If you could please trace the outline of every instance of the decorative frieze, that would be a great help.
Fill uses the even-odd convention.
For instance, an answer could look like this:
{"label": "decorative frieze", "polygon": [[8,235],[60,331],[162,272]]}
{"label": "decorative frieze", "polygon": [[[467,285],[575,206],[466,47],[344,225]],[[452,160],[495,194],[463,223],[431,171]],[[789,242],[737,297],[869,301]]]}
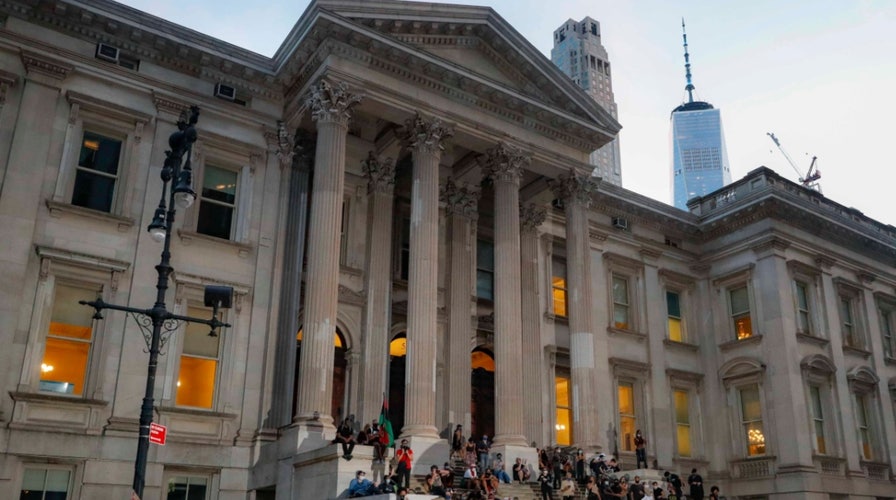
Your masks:
{"label": "decorative frieze", "polygon": [[484,165],[487,173],[486,175],[494,180],[508,181],[518,183],[522,175],[523,169],[529,165],[531,161],[531,156],[522,152],[522,150],[516,147],[503,142],[499,142],[496,147],[489,149],[484,160]]}
{"label": "decorative frieze", "polygon": [[560,176],[558,179],[550,181],[549,184],[557,197],[562,200],[565,205],[576,203],[582,204],[589,208],[592,201],[591,195],[596,191],[599,185],[599,180],[589,175],[578,175],[571,171],[568,175]]}
{"label": "decorative frieze", "polygon": [[74,68],[72,65],[34,53],[23,51],[21,55],[22,62],[29,76],[35,75],[35,73],[44,75],[56,80],[63,81]]}
{"label": "decorative frieze", "polygon": [[520,203],[520,221],[521,231],[526,232],[535,232],[540,225],[545,221],[547,212],[545,208],[532,204],[524,204]]}
{"label": "decorative frieze", "polygon": [[439,118],[435,117],[429,119],[425,118],[418,112],[414,117],[405,121],[404,137],[406,141],[411,148],[432,154],[439,153],[445,149],[441,141],[446,140],[454,135],[453,128],[443,123]]}
{"label": "decorative frieze", "polygon": [[446,204],[446,210],[449,214],[460,215],[475,221],[478,217],[478,203],[481,193],[479,189],[466,183],[458,184],[450,177],[440,190],[440,201]]}
{"label": "decorative frieze", "polygon": [[312,112],[312,120],[320,122],[335,122],[345,127],[351,117],[352,108],[362,101],[363,95],[355,93],[349,91],[347,83],[340,82],[333,85],[322,79],[318,84],[313,86],[310,94],[306,100],[306,105]]}
{"label": "decorative frieze", "polygon": [[381,161],[371,150],[367,159],[361,162],[363,172],[368,181],[368,192],[372,193],[375,192],[387,194],[391,194],[393,190],[395,181],[395,162],[393,158],[389,157]]}

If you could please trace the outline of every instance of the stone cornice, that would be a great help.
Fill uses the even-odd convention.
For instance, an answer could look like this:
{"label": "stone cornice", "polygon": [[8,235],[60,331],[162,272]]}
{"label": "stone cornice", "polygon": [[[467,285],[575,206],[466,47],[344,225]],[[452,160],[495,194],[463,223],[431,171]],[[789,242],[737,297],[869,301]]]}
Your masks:
{"label": "stone cornice", "polygon": [[52,57],[44,56],[44,55],[28,51],[22,51],[21,55],[21,59],[28,75],[39,74],[49,77],[55,80],[63,81],[74,68],[71,64]]}

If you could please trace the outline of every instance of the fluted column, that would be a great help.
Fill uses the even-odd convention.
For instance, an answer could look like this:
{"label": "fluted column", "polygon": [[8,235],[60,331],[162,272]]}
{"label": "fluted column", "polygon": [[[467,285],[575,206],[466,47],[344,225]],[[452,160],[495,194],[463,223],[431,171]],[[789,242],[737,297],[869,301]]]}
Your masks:
{"label": "fluted column", "polygon": [[342,215],[346,135],[352,107],[360,101],[360,96],[349,93],[346,84],[332,85],[323,81],[314,87],[307,103],[318,129],[309,226],[306,289],[296,421],[314,427],[333,428],[333,418],[330,414],[333,382],[334,339],[338,298],[340,224]]}
{"label": "fluted column", "polygon": [[362,422],[369,422],[378,415],[386,388],[388,352],[391,314],[391,282],[390,270],[392,239],[390,232],[392,227],[393,195],[395,172],[395,161],[391,158],[379,159],[370,151],[368,158],[362,162],[362,169],[368,181],[368,203],[367,248],[365,282],[366,300],[363,345],[363,376],[360,381],[361,407],[359,413]]}
{"label": "fluted column", "polygon": [[465,432],[469,432],[471,421],[471,388],[468,374],[470,363],[470,341],[473,335],[471,304],[473,285],[472,277],[476,244],[477,205],[480,194],[479,190],[466,184],[458,185],[450,177],[441,190],[441,201],[445,203],[449,226],[449,276],[448,280],[449,296],[449,323],[448,370],[456,373],[448,378],[448,419],[450,431],[459,424],[464,426]]}
{"label": "fluted column", "polygon": [[278,131],[280,146],[278,154],[286,182],[286,194],[280,208],[286,213],[284,228],[283,259],[283,273],[275,357],[274,393],[271,423],[274,428],[289,424],[293,420],[292,405],[295,393],[294,377],[290,376],[296,368],[296,337],[299,327],[298,316],[301,299],[302,263],[304,259],[305,241],[308,213],[309,180],[315,147],[311,134],[301,129],[296,131],[294,138],[290,138],[282,121]]}
{"label": "fluted column", "polygon": [[438,119],[425,119],[418,114],[406,122],[407,141],[413,157],[410,234],[410,253],[408,295],[407,367],[406,372],[405,425],[401,432],[402,437],[415,437],[438,438],[435,420],[437,304],[439,166],[442,149],[442,141],[453,135],[453,131]]}
{"label": "fluted column", "polygon": [[522,397],[523,393],[521,360],[522,354],[521,311],[519,186],[523,168],[528,165],[530,158],[515,147],[501,143],[488,151],[486,163],[487,175],[493,180],[495,197],[494,239],[495,257],[495,302],[494,306],[495,326],[495,414],[496,426],[495,445],[527,446],[526,439],[523,435]]}
{"label": "fluted column", "polygon": [[599,444],[600,423],[596,417],[598,413],[596,388],[595,343],[594,324],[592,316],[592,299],[588,221],[587,213],[591,202],[591,193],[597,188],[597,182],[589,176],[572,174],[558,178],[552,185],[556,194],[564,203],[566,219],[566,238],[570,344],[570,352],[573,416],[573,438],[578,447],[595,450]]}
{"label": "fluted column", "polygon": [[[546,212],[544,208],[529,204],[520,206],[520,255],[522,342],[521,365],[527,368],[522,372],[522,386],[525,394],[538,393],[542,386],[542,367],[543,357],[540,333],[540,318],[538,272],[538,228],[546,219]],[[542,420],[542,398],[528,397],[523,399],[523,424],[524,434],[529,441],[536,440],[541,442],[544,424]]]}

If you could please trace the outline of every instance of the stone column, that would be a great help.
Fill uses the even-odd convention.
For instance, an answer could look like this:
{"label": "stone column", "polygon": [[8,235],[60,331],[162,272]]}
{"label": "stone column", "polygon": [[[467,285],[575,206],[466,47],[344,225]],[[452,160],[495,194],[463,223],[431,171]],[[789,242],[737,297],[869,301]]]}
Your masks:
{"label": "stone column", "polygon": [[307,103],[318,130],[309,225],[306,289],[304,308],[303,336],[299,374],[298,400],[295,419],[301,425],[331,433],[335,431],[331,411],[334,353],[333,339],[335,335],[339,276],[339,238],[343,199],[346,134],[352,109],[362,97],[349,93],[345,82],[335,86],[323,81],[314,86]]}
{"label": "stone column", "polygon": [[435,422],[437,322],[438,216],[439,166],[442,149],[442,141],[453,135],[453,131],[436,118],[426,119],[418,114],[406,122],[407,141],[413,155],[410,234],[410,255],[408,293],[406,393],[405,408],[405,422],[401,437],[416,437],[432,440],[439,440]]}
{"label": "stone column", "polygon": [[485,165],[486,173],[493,181],[495,197],[494,203],[495,293],[494,315],[495,319],[495,406],[496,434],[494,440],[495,445],[527,446],[523,430],[522,396],[523,392],[522,376],[521,315],[519,185],[523,169],[531,159],[517,148],[500,142],[496,147],[488,151]]}
{"label": "stone column", "polygon": [[367,159],[362,162],[362,169],[368,180],[368,200],[367,245],[365,283],[366,301],[364,314],[363,361],[363,376],[360,381],[361,408],[358,413],[362,423],[371,421],[379,414],[386,389],[389,338],[391,319],[391,292],[392,282],[390,273],[391,265],[393,195],[395,172],[395,161],[391,158],[380,160],[371,151]]}
{"label": "stone column", "polygon": [[590,248],[588,226],[588,212],[591,202],[591,194],[597,189],[597,181],[591,176],[571,174],[563,176],[551,184],[556,194],[564,203],[566,218],[566,237],[570,346],[570,355],[573,411],[573,438],[578,447],[594,451],[599,445],[600,425],[598,419],[596,363],[595,335],[592,313],[592,293]]}
{"label": "stone column", "polygon": [[[521,358],[522,366],[526,367],[522,374],[522,385],[524,394],[539,393],[542,386],[542,368],[543,354],[541,345],[540,328],[541,322],[540,315],[539,296],[542,289],[538,281],[539,272],[538,251],[538,227],[545,221],[547,209],[530,204],[520,206],[520,266],[521,288],[521,343],[522,349]],[[542,405],[543,398],[531,397],[523,397],[523,408],[524,435],[529,441],[536,440],[541,443],[543,438]]]}
{"label": "stone column", "polygon": [[293,374],[296,367],[296,338],[299,327],[298,315],[301,299],[302,264],[304,256],[308,210],[309,180],[315,148],[312,135],[305,130],[298,130],[292,139],[281,122],[278,127],[280,146],[278,153],[281,167],[285,174],[285,196],[281,208],[286,214],[283,226],[284,240],[282,249],[283,274],[274,365],[274,390],[271,427],[279,427],[290,424],[293,418],[292,407],[295,391]]}
{"label": "stone column", "polygon": [[479,190],[466,184],[458,185],[450,177],[441,190],[441,201],[445,203],[449,226],[449,272],[448,276],[449,300],[449,324],[447,373],[451,374],[448,379],[448,412],[449,432],[453,432],[454,425],[464,425],[465,436],[469,434],[471,422],[471,389],[469,376],[471,340],[473,334],[471,300],[473,289],[473,277],[474,254],[476,246],[476,227],[478,218],[477,205],[480,194]]}

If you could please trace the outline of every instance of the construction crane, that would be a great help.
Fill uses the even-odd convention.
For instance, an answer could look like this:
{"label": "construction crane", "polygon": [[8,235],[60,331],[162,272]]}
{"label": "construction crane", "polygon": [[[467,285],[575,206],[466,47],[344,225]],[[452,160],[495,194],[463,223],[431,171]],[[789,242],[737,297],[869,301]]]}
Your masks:
{"label": "construction crane", "polygon": [[821,193],[821,187],[818,181],[821,176],[820,172],[816,167],[817,156],[813,156],[808,170],[805,175],[803,175],[790,155],[786,152],[778,139],[773,133],[769,132],[768,135],[798,175],[799,181],[803,186]]}

